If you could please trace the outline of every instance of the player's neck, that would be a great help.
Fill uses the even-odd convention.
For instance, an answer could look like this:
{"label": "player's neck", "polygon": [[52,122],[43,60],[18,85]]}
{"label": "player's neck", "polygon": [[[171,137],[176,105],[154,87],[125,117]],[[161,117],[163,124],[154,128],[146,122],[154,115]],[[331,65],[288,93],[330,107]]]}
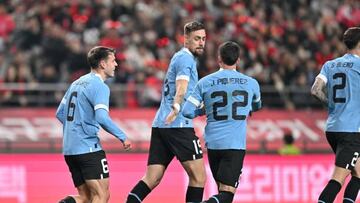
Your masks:
{"label": "player's neck", "polygon": [[104,72],[97,69],[92,69],[91,72],[97,75],[104,81],[106,80],[106,76]]}
{"label": "player's neck", "polygon": [[220,67],[220,69],[229,70],[236,70],[236,65],[230,65],[222,64]]}
{"label": "player's neck", "polygon": [[356,49],[349,50],[348,54],[349,53],[353,55],[357,55],[356,56],[360,57],[360,48],[356,48]]}

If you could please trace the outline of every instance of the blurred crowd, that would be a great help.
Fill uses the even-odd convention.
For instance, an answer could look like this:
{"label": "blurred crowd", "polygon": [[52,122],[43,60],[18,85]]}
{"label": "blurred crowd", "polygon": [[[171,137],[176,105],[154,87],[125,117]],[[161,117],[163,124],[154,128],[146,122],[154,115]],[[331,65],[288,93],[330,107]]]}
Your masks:
{"label": "blurred crowd", "polygon": [[[117,50],[118,67],[115,78],[107,82],[114,86],[121,83],[125,90],[112,102],[122,101],[122,107],[157,106],[161,96],[160,88],[171,55],[183,45],[183,25],[187,22],[195,19],[205,23],[207,31],[206,54],[199,59],[199,75],[202,77],[217,70],[216,53],[218,45],[227,40],[234,40],[242,46],[240,70],[256,78],[263,88],[264,106],[293,109],[309,107],[309,88],[324,62],[345,53],[345,48],[341,41],[342,34],[346,28],[360,25],[360,0],[265,0],[103,0],[61,0],[57,1],[35,0],[0,0],[0,83],[34,84],[51,83],[55,84],[71,82],[89,70],[86,60],[86,52],[95,45],[111,46]],[[26,98],[31,92],[19,89],[15,91],[5,90],[0,91],[0,102],[5,105],[17,99],[16,105],[30,105]],[[58,101],[62,96],[53,92],[43,94],[54,94],[53,98]]]}

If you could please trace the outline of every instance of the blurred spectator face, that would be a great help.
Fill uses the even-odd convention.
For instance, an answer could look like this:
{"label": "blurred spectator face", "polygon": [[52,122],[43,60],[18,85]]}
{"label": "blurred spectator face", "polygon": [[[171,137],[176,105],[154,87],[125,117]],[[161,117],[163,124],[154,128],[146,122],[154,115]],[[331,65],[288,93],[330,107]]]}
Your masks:
{"label": "blurred spectator face", "polygon": [[5,80],[5,82],[15,82],[16,78],[16,69],[15,67],[11,65],[12,66],[9,66],[6,72],[6,74],[4,78]]}
{"label": "blurred spectator face", "polygon": [[204,29],[202,29],[190,33],[187,35],[185,35],[185,47],[189,49],[195,56],[200,56],[203,54],[205,45],[206,38],[206,34]]}

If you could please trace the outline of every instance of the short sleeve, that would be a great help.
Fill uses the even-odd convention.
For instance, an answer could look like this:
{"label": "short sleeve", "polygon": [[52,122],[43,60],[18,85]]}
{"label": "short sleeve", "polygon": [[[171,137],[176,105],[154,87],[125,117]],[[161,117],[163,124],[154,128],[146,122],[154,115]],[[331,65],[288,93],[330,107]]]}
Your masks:
{"label": "short sleeve", "polygon": [[100,87],[93,87],[93,89],[91,97],[92,103],[94,107],[94,110],[100,109],[101,108],[106,110],[109,111],[109,103],[110,91],[108,87],[104,84],[100,85],[98,86]]}
{"label": "short sleeve", "polygon": [[326,84],[328,80],[328,66],[331,65],[336,65],[333,63],[326,62],[328,63],[325,63],[322,67],[320,72],[317,77],[318,78],[322,79],[325,83]]}
{"label": "short sleeve", "polygon": [[188,98],[187,100],[192,103],[197,107],[200,107],[203,100],[202,95],[202,86],[200,81],[195,87],[194,91],[191,94]]}
{"label": "short sleeve", "polygon": [[176,80],[178,80],[180,79],[189,81],[190,79],[191,74],[191,70],[193,66],[195,61],[194,60],[192,57],[192,56],[187,55],[183,55],[179,57],[176,62]]}
{"label": "short sleeve", "polygon": [[261,101],[261,95],[259,83],[258,84],[257,80],[254,79],[253,82],[254,80],[253,85],[253,90],[254,92],[253,101],[251,102],[256,103]]}

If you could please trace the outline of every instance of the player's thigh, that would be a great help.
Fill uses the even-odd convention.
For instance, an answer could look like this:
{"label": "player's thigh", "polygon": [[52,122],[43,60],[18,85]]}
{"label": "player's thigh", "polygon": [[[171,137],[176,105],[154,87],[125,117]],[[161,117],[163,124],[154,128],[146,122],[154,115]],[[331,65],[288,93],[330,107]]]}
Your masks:
{"label": "player's thigh", "polygon": [[337,139],[336,157],[335,161],[335,165],[338,167],[346,169],[351,171],[355,169],[354,168],[356,164],[359,157],[360,151],[360,134],[358,133],[337,133],[338,138]]}
{"label": "player's thigh", "polygon": [[241,175],[243,166],[243,162],[245,154],[245,150],[237,150],[231,149],[229,150],[222,150],[221,160],[220,161],[219,168],[216,175],[216,179],[219,183],[236,188],[237,188],[240,175]]}
{"label": "player's thigh", "polygon": [[109,178],[109,168],[105,153],[102,149],[101,151],[94,152],[81,155],[78,159],[79,159],[79,163],[81,166],[81,172],[83,177],[85,181],[88,180],[97,180]]}
{"label": "player's thigh", "polygon": [[81,186],[85,184],[85,180],[84,180],[81,168],[81,166],[78,159],[79,155],[65,155],[64,157],[69,170],[71,174],[73,183],[76,188]]}
{"label": "player's thigh", "polygon": [[148,158],[148,166],[153,165],[162,165],[166,168],[174,157],[174,154],[170,149],[167,142],[164,139],[162,135],[162,130],[158,128],[152,128],[151,136],[149,153]]}
{"label": "player's thigh", "polygon": [[221,153],[218,153],[219,150],[217,150],[207,149],[208,159],[210,168],[213,176],[216,182],[218,182],[217,178],[217,174],[220,166],[221,157]]}
{"label": "player's thigh", "polygon": [[184,162],[194,160],[201,159],[203,158],[203,154],[199,138],[195,135],[195,132],[193,128],[169,128],[167,129],[162,129],[163,138],[164,138],[173,154],[175,154],[175,155],[180,162]]}
{"label": "player's thigh", "polygon": [[353,177],[354,176],[360,178],[360,162],[358,159],[355,165],[354,169],[351,173]]}
{"label": "player's thigh", "polygon": [[[354,169],[352,171],[352,175],[357,177],[360,178],[360,163],[359,159],[360,153],[359,151],[357,154],[358,155],[353,157],[353,162],[356,162],[355,165]],[[357,143],[357,145],[360,145],[360,135],[358,136],[357,137],[355,143]],[[359,150],[360,152],[360,147],[356,146]]]}
{"label": "player's thigh", "polygon": [[326,132],[326,137],[329,144],[333,152],[336,154],[337,145],[339,136],[336,132]]}

